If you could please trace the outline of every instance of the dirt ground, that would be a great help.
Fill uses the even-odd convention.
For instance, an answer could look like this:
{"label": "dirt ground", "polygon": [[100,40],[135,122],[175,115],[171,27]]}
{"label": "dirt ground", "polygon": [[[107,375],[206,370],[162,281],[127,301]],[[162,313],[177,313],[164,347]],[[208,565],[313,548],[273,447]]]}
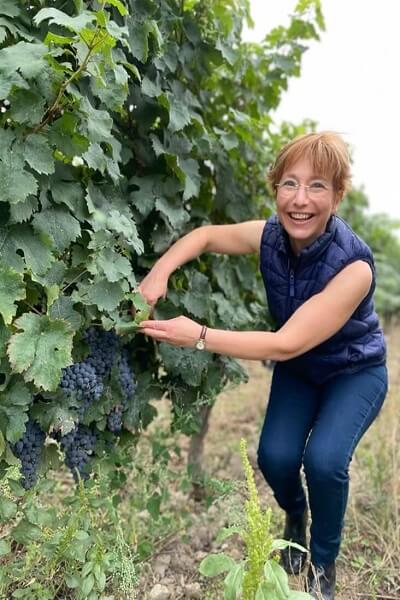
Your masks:
{"label": "dirt ground", "polygon": [[[232,494],[220,502],[208,507],[191,499],[178,490],[173,500],[178,511],[180,506],[192,512],[193,524],[189,529],[167,541],[146,565],[142,575],[141,598],[152,600],[176,600],[187,598],[206,600],[222,600],[221,577],[218,582],[203,578],[198,573],[199,562],[210,552],[224,551],[235,559],[242,558],[242,551],[236,535],[221,543],[216,543],[215,538],[220,528],[229,524],[231,513],[237,505]],[[272,530],[274,537],[281,537],[283,529],[283,513],[278,509],[271,492],[256,465],[256,450],[267,401],[272,371],[256,361],[242,361],[250,376],[249,382],[221,394],[218,399],[211,415],[209,431],[206,438],[204,452],[204,466],[209,476],[226,480],[243,480],[243,472],[239,454],[239,442],[243,436],[247,441],[250,461],[255,471],[256,481],[263,507],[271,506],[274,512]],[[389,394],[380,415],[359,444],[350,467],[350,494],[346,519],[353,520],[353,515],[362,508],[363,479],[365,475],[357,458],[363,447],[369,447],[382,428],[385,435],[398,436],[400,392],[400,327],[396,326],[386,333],[389,348],[388,363],[390,378]],[[369,599],[400,600],[400,593],[396,590],[370,592],[361,571],[351,559],[356,551],[352,548],[337,559],[336,600],[364,600]],[[179,440],[183,458],[175,460],[177,469],[184,468],[188,446],[188,438],[181,436]],[[292,589],[304,589],[303,582],[307,569],[302,576],[289,578]],[[159,418],[168,420],[168,410],[166,404]],[[342,537],[346,540],[347,524]],[[357,556],[363,552],[362,547],[357,550]],[[398,487],[393,493],[400,493]]]}

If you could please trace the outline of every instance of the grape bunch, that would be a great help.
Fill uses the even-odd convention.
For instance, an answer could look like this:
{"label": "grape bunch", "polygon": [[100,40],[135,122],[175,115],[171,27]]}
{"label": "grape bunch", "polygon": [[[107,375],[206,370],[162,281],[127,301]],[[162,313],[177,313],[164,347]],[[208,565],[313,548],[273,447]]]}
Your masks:
{"label": "grape bunch", "polygon": [[29,489],[37,482],[37,472],[40,460],[42,449],[43,448],[46,436],[37,423],[31,420],[29,420],[26,425],[26,429],[21,439],[12,446],[12,452],[21,460],[21,473],[23,477],[21,483],[21,484],[25,490]]}
{"label": "grape bunch", "polygon": [[97,437],[94,429],[80,424],[64,436],[60,438],[61,447],[65,455],[65,462],[71,471],[76,482],[79,480],[77,470],[82,480],[87,480],[89,477],[89,470],[88,466],[96,444]]}
{"label": "grape bunch", "polygon": [[94,367],[98,377],[102,380],[110,374],[112,367],[114,363],[117,351],[119,347],[119,340],[117,335],[113,330],[107,331],[101,330],[92,326],[84,332],[84,339],[88,344],[90,349],[90,353],[87,359],[87,363]]}
{"label": "grape bunch", "polygon": [[118,363],[118,379],[123,398],[123,402],[112,409],[107,418],[107,426],[110,431],[114,433],[120,432],[122,428],[122,416],[124,411],[133,397],[136,386],[134,374],[129,364],[128,352],[126,348],[123,348],[121,352],[120,359]]}
{"label": "grape bunch", "polygon": [[76,397],[80,404],[78,411],[78,416],[80,421],[88,407],[94,402],[99,399],[103,392],[103,383],[99,378],[95,369],[87,359],[83,361],[64,368],[60,384],[61,389],[68,395],[76,394]]}

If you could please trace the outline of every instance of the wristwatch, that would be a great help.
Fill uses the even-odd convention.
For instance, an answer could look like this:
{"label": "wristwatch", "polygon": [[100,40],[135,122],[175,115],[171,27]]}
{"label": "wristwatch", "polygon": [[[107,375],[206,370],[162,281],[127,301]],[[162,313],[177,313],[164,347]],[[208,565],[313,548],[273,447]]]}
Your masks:
{"label": "wristwatch", "polygon": [[204,350],[205,348],[205,337],[207,329],[207,327],[203,325],[202,330],[200,336],[195,345],[195,348],[199,350]]}

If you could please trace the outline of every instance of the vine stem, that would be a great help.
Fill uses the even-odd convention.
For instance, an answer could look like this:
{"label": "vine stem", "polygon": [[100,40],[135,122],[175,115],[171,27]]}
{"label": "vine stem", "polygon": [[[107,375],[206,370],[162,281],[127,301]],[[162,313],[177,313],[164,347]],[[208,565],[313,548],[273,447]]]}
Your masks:
{"label": "vine stem", "polygon": [[63,293],[74,283],[84,274],[89,271],[86,269],[80,273],[70,282],[62,289],[62,293]]}
{"label": "vine stem", "polygon": [[[57,96],[51,107],[48,109],[46,117],[37,125],[33,129],[27,133],[25,137],[32,134],[37,133],[43,129],[48,123],[57,109],[66,90],[71,83],[80,76],[87,66],[91,56],[96,47],[106,39],[107,33],[105,35],[100,37],[96,42],[92,41],[92,45],[88,46],[88,51],[81,65],[61,86]],[[95,40],[97,36],[98,24],[97,24],[93,40]],[[104,10],[105,1],[102,5]]]}

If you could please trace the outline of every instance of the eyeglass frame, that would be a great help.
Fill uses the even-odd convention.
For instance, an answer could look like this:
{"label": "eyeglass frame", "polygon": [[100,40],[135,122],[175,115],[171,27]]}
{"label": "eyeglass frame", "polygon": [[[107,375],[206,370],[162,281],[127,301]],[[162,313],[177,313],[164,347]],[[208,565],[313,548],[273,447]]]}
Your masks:
{"label": "eyeglass frame", "polygon": [[[304,187],[306,190],[306,194],[309,199],[309,190],[311,187],[311,185],[308,185],[297,183],[296,184],[292,186],[294,192],[293,197],[295,197],[299,191],[300,187]],[[327,186],[326,185],[325,183],[320,181],[319,183],[320,183],[324,186],[323,189],[325,191],[331,191],[335,188]],[[284,183],[279,183],[275,184],[275,187],[278,188],[277,193],[279,193],[279,190],[283,187],[286,182],[282,182]]]}

